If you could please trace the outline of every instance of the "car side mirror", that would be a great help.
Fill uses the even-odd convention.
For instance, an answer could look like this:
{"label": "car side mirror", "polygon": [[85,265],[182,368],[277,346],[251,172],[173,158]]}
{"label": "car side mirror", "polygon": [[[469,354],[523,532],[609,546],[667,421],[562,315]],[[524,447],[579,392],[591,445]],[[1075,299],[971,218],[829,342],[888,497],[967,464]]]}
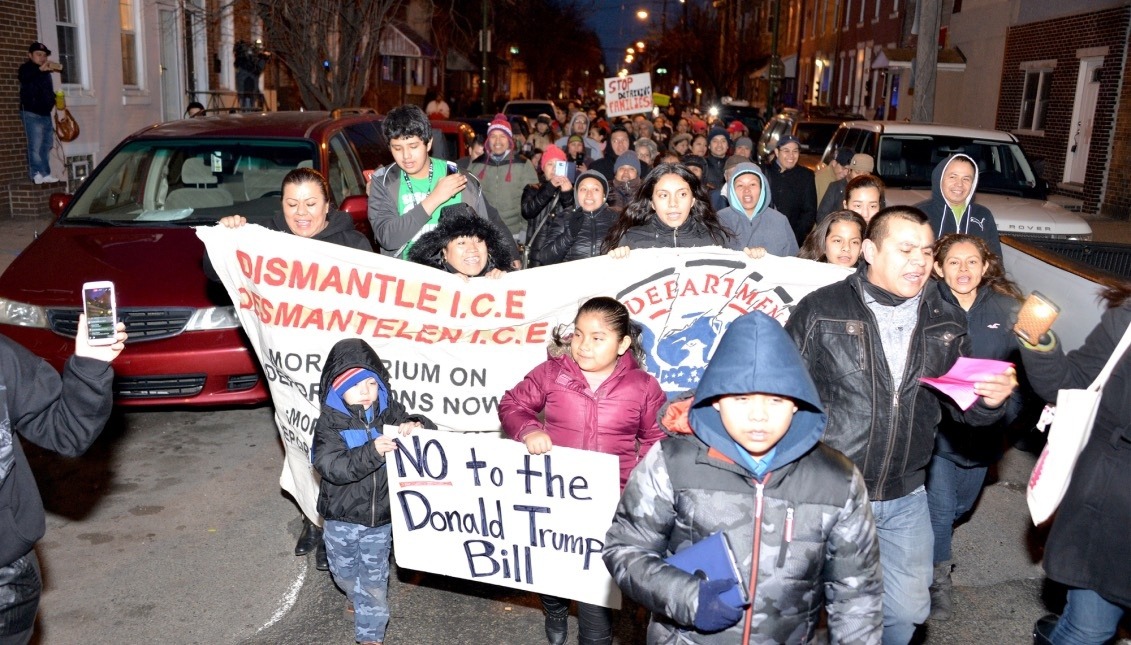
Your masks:
{"label": "car side mirror", "polygon": [[65,193],[52,193],[49,198],[49,208],[56,217],[60,216],[71,200],[73,195]]}

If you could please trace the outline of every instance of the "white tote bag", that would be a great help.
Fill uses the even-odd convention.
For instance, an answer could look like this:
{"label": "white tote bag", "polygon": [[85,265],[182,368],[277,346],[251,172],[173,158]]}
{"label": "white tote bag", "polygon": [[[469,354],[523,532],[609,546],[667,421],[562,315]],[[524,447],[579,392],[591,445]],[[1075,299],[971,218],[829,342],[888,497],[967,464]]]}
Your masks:
{"label": "white tote bag", "polygon": [[1039,525],[1052,515],[1061,501],[1069,485],[1076,462],[1090,436],[1105,383],[1116,365],[1131,344],[1131,327],[1129,327],[1103,369],[1087,389],[1059,389],[1056,406],[1047,406],[1038,425],[1042,430],[1051,423],[1046,444],[1032,472],[1027,489],[1027,502],[1034,524]]}

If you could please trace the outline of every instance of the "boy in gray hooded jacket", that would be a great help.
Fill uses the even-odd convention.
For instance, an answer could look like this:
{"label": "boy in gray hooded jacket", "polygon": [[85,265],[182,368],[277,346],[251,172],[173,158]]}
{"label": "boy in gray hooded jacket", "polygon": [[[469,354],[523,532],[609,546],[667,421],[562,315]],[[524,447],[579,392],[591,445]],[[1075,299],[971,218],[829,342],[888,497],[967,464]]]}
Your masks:
{"label": "boy in gray hooded jacket", "polygon": [[[604,561],[624,593],[654,612],[647,634],[648,643],[813,643],[822,608],[827,609],[830,643],[879,643],[882,631],[882,587],[875,527],[862,476],[845,456],[820,442],[826,418],[815,387],[794,344],[778,322],[756,311],[731,322],[703,375],[694,398],[672,404],[663,422],[676,435],[661,441],[632,472],[606,539]],[[706,580],[667,563],[666,558],[718,532],[724,532],[731,546],[741,579]],[[738,583],[748,592],[749,605],[736,607],[723,597]]]}

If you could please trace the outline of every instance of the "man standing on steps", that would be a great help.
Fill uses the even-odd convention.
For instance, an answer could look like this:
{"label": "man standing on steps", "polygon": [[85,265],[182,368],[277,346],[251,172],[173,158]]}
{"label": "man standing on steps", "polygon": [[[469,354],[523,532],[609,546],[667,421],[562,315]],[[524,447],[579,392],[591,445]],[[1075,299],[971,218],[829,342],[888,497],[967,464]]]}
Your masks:
{"label": "man standing on steps", "polygon": [[41,42],[32,42],[28,49],[28,59],[18,68],[18,78],[20,86],[20,112],[28,143],[29,178],[36,184],[54,183],[60,180],[51,175],[49,155],[53,144],[54,131],[51,114],[56,102],[51,74],[62,71],[62,66],[55,62],[48,61],[51,51]]}

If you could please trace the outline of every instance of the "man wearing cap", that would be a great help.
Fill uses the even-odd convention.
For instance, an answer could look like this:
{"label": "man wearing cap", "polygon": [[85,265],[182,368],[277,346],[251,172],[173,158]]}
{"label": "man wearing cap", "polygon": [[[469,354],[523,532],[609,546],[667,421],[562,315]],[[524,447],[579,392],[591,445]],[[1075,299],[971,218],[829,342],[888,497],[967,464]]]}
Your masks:
{"label": "man wearing cap", "polygon": [[800,148],[799,140],[791,134],[786,134],[779,139],[773,159],[769,163],[765,173],[769,181],[770,191],[774,201],[773,207],[789,219],[799,247],[816,222],[817,206],[815,181],[813,171],[799,164]]}
{"label": "man wearing cap", "polygon": [[538,183],[537,172],[531,163],[523,156],[514,152],[514,140],[510,124],[505,115],[497,114],[488,126],[486,141],[486,151],[469,165],[469,172],[478,178],[487,202],[498,210],[500,216],[513,236],[524,239],[526,232],[526,224],[521,211],[521,199],[523,190],[527,185]]}
{"label": "man wearing cap", "polygon": [[872,174],[874,170],[874,160],[871,155],[863,153],[856,153],[852,158],[848,165],[848,172],[846,177],[846,181],[850,181],[856,177],[865,174]]}
{"label": "man wearing cap", "polygon": [[751,138],[743,136],[736,140],[734,146],[734,155],[743,157],[749,160],[752,159],[753,149],[753,142]]}
{"label": "man wearing cap", "polygon": [[848,173],[848,165],[851,161],[855,151],[848,147],[838,147],[835,152],[830,162],[815,172],[815,180],[817,200],[820,204],[831,183],[845,179]]}
{"label": "man wearing cap", "polygon": [[726,130],[720,127],[712,127],[708,135],[708,153],[706,157],[706,170],[704,182],[707,186],[708,191],[721,189],[726,181],[724,173],[724,168],[730,141]]}
{"label": "man wearing cap", "polygon": [[735,143],[740,138],[748,136],[748,129],[740,120],[732,120],[727,127],[727,132],[731,140]]}
{"label": "man wearing cap", "polygon": [[54,183],[60,181],[51,174],[49,154],[52,147],[54,132],[51,113],[55,105],[55,96],[51,73],[61,71],[61,66],[47,60],[52,51],[40,42],[32,42],[28,49],[28,59],[18,68],[20,111],[28,144],[29,177],[35,184]]}
{"label": "man wearing cap", "polygon": [[[838,171],[838,178],[829,184],[824,194],[821,198],[817,213],[819,219],[832,212],[843,209],[846,196],[847,183],[856,177],[865,174],[870,174],[874,165],[871,155],[861,153],[853,154],[850,148],[842,147],[837,150],[836,157],[840,157],[843,151],[847,151],[850,159],[842,165],[843,175]],[[817,172],[818,180],[821,173]],[[834,157],[833,163],[837,162]],[[827,168],[831,167],[832,163]]]}
{"label": "man wearing cap", "polygon": [[616,209],[621,210],[631,202],[642,184],[641,173],[642,166],[635,152],[630,150],[617,157],[614,168],[614,177],[609,190],[609,205]]}

